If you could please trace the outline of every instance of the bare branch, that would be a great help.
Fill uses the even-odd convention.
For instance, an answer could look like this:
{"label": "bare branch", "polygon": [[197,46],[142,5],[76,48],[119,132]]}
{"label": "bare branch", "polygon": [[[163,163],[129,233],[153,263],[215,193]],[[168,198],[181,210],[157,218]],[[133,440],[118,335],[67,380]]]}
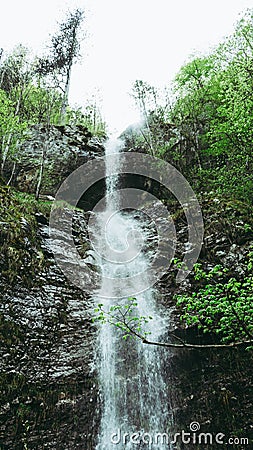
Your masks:
{"label": "bare branch", "polygon": [[103,318],[108,317],[107,322],[116,327],[121,329],[122,331],[127,332],[129,336],[133,336],[139,340],[141,340],[143,344],[158,346],[168,348],[193,349],[224,349],[253,345],[253,339],[225,344],[195,344],[186,342],[181,338],[177,336],[173,333],[169,332],[170,336],[180,343],[154,341],[147,339],[147,333],[142,334],[140,326],[140,321],[146,319],[143,317],[138,318],[139,325],[137,329],[130,324],[135,323],[135,318],[127,316],[127,314],[131,313],[133,309],[131,303],[126,309],[122,311],[122,308],[117,307],[117,311],[118,315],[111,312],[113,311],[105,311],[100,305],[99,309],[103,316]]}

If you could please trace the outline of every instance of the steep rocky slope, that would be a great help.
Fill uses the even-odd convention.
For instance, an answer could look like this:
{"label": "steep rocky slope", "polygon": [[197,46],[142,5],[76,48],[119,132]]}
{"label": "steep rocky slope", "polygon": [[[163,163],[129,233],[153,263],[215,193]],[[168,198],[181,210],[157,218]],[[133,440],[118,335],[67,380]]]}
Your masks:
{"label": "steep rocky slope", "polygon": [[41,165],[43,162],[43,173],[41,189],[41,194],[54,194],[63,179],[67,177],[70,173],[82,164],[88,161],[104,154],[104,148],[103,146],[104,138],[93,137],[86,127],[79,125],[54,126],[34,125],[27,133],[26,139],[20,143],[17,155],[17,159],[15,163],[9,161],[5,168],[4,175],[7,181],[12,177],[12,183],[19,190],[31,193],[35,192],[38,181]]}
{"label": "steep rocky slope", "polygon": [[[51,205],[50,201],[35,201],[34,196],[23,192],[33,192],[36,186],[41,148],[46,142],[46,154],[45,169],[42,188],[42,193],[53,195],[61,182],[69,173],[81,164],[103,154],[103,144],[87,134],[87,130],[76,127],[52,127],[47,131],[41,126],[36,126],[30,132],[30,137],[22,146],[22,153],[15,170],[15,184],[22,192],[0,185],[0,241],[1,245],[0,258],[1,283],[0,302],[0,449],[73,449],[94,450],[99,420],[98,389],[94,364],[96,353],[96,331],[91,319],[93,308],[91,301],[93,285],[87,281],[87,289],[81,290],[71,284],[65,277],[55,263],[54,255],[57,250],[49,237],[48,220]],[[77,209],[74,213],[74,230],[79,253],[84,259],[89,247],[89,241],[87,233],[87,214]]]}
{"label": "steep rocky slope", "polygon": [[[7,273],[2,281],[1,292],[1,320],[0,324],[1,342],[1,362],[0,367],[1,381],[0,436],[1,448],[12,449],[30,448],[45,449],[94,449],[94,440],[97,433],[98,419],[97,393],[98,389],[94,364],[96,341],[96,334],[91,319],[92,304],[90,299],[92,286],[87,286],[87,293],[71,285],[56,266],[45,217],[37,214],[38,224],[36,232],[36,242],[31,243],[31,230],[27,229],[23,235],[27,246],[33,244],[33,250],[41,260],[40,269],[33,270],[33,266],[27,266],[28,277],[14,275],[13,284],[9,285]],[[75,212],[75,226],[79,236],[79,246],[87,248],[86,218],[82,212]],[[25,262],[19,259],[20,266]]]}
{"label": "steep rocky slope", "polygon": [[[171,388],[174,413],[174,431],[179,433],[183,430],[187,433],[191,432],[190,427],[191,422],[198,422],[202,433],[211,433],[213,442],[208,441],[204,448],[210,449],[227,448],[246,450],[253,444],[253,425],[252,420],[253,400],[252,367],[253,360],[252,351],[247,350],[247,345],[236,348],[226,349],[180,349],[168,350],[171,356],[170,363],[170,368],[165,367]],[[204,243],[198,262],[210,270],[217,264],[222,264],[233,274],[244,280],[247,255],[253,249],[252,217],[251,208],[241,202],[216,197],[212,194],[203,194],[201,204],[205,227]],[[178,286],[175,282],[175,275],[178,269],[172,267],[167,276],[160,280],[158,287],[161,293],[161,301],[171,312],[171,330],[187,342],[201,344],[218,342],[215,335],[201,333],[197,328],[186,326],[180,319],[180,310],[175,307],[174,294],[199,290],[201,282],[197,282],[191,274],[185,284]],[[188,235],[187,224],[182,210],[175,208],[175,203],[170,203],[169,210],[174,218],[178,239],[178,258],[183,250]],[[177,448],[184,449],[203,449],[203,442],[199,445],[191,441],[187,444],[179,443]],[[217,433],[224,433],[224,447],[214,441]],[[248,438],[248,444],[238,443],[241,438]],[[225,444],[230,437],[235,441],[229,445]],[[169,336],[164,336],[164,340],[169,340]]]}
{"label": "steep rocky slope", "polygon": [[[56,249],[48,234],[48,214],[51,206],[50,202],[37,202],[30,196],[16,192],[1,185],[0,194],[1,201],[0,262],[1,276],[0,329],[1,347],[0,380],[1,394],[0,417],[0,449],[73,449],[94,450],[96,437],[100,419],[100,403],[97,378],[94,364],[96,352],[96,330],[92,322],[93,307],[91,299],[93,284],[87,282],[87,290],[83,291],[70,284],[56,265],[53,256]],[[173,409],[174,432],[189,431],[190,423],[197,421],[204,433],[224,433],[227,437],[252,438],[252,353],[241,347],[237,349],[166,350],[163,369]],[[245,257],[253,244],[251,208],[242,202],[217,197],[212,193],[202,193],[200,200],[205,223],[204,243],[199,260],[206,269],[222,263],[243,278]],[[192,275],[181,287],[174,282],[178,268],[172,266],[157,284],[160,302],[167,308],[171,318],[170,329],[189,342],[208,343],[213,336],[204,336],[195,327],[188,328],[180,319],[180,310],[175,306],[174,293],[191,292],[199,287]],[[180,257],[187,242],[188,231],[184,214],[177,202],[170,198],[166,200],[164,192],[159,192],[159,187],[155,185],[155,194],[163,198],[176,226],[178,239],[176,256]],[[87,232],[87,214],[79,210],[74,213],[74,228],[78,248],[84,258],[89,248],[89,240]],[[53,194],[60,180],[52,176],[52,184],[45,187],[44,193]],[[132,179],[122,179],[122,184],[129,186],[137,181],[138,188],[142,188],[146,180]],[[178,443],[177,449],[202,449],[204,445]],[[251,446],[234,444],[224,448],[245,450]],[[99,145],[89,157],[101,156],[104,149]],[[208,449],[219,449],[221,445],[211,444],[204,447]],[[85,161],[88,156],[83,154],[74,165]],[[65,164],[60,178],[71,169]],[[20,187],[26,190],[26,185],[21,182]],[[26,174],[25,164],[20,171]],[[58,129],[52,133],[62,133]]]}

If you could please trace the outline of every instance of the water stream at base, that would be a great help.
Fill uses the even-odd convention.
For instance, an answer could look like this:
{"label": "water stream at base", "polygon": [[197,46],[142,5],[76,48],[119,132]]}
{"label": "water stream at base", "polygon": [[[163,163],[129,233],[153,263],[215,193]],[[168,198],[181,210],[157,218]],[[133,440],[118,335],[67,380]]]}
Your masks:
{"label": "water stream at base", "polygon": [[[102,324],[99,331],[97,364],[99,376],[102,404],[102,416],[96,450],[123,450],[144,449],[167,450],[172,448],[167,440],[167,436],[160,437],[159,433],[169,434],[172,419],[170,413],[168,393],[168,383],[164,378],[163,360],[168,351],[158,347],[146,345],[139,341],[131,339],[123,340],[121,331],[109,324]],[[106,148],[106,155],[114,154],[114,166],[106,164],[106,181],[107,199],[105,209],[99,213],[98,230],[96,229],[98,253],[106,256],[98,258],[102,276],[101,286],[96,296],[97,303],[103,303],[105,309],[116,304],[124,304],[128,301],[121,294],[113,279],[118,278],[123,278],[125,283],[131,283],[131,276],[141,273],[142,281],[149,263],[148,256],[142,252],[138,252],[138,235],[144,241],[150,237],[150,231],[146,225],[135,217],[133,213],[129,212],[119,211],[119,199],[117,195],[117,188],[120,159],[120,142],[109,142]],[[165,320],[159,312],[156,300],[157,294],[154,288],[149,289],[135,296],[138,304],[138,315],[153,316],[147,325],[147,331],[151,333],[149,338],[158,341],[166,325]],[[125,256],[125,261],[120,263],[109,255],[111,251]],[[128,246],[127,236],[136,234],[137,238],[132,240],[132,245]],[[108,283],[108,278],[112,278],[112,283]],[[106,229],[106,242],[103,238]]]}

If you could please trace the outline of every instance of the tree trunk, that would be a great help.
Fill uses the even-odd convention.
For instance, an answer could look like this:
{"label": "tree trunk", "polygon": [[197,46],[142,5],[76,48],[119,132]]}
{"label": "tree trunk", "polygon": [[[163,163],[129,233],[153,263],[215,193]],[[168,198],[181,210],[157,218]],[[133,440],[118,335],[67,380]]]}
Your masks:
{"label": "tree trunk", "polygon": [[1,174],[3,177],[4,169],[6,161],[9,151],[13,134],[12,130],[8,135],[7,141],[2,153],[1,166]]}
{"label": "tree trunk", "polygon": [[154,151],[152,135],[148,120],[148,116],[144,99],[142,99],[143,111],[144,116],[146,125],[148,132],[148,141],[152,156],[155,156],[155,151]]}
{"label": "tree trunk", "polygon": [[37,201],[39,198],[42,182],[44,169],[45,158],[46,154],[46,147],[47,143],[45,142],[44,141],[42,148],[41,158],[40,165],[38,180],[36,189],[35,198]]}
{"label": "tree trunk", "polygon": [[[5,165],[9,152],[13,135],[13,131],[11,130],[8,135],[7,142],[4,148],[2,153],[1,164],[1,175],[3,176],[4,169]],[[21,102],[23,95],[23,86],[20,87],[20,92],[14,115],[14,117],[17,117],[19,113],[20,109]]]}
{"label": "tree trunk", "polygon": [[15,173],[16,167],[16,163],[17,165],[16,160],[13,165],[12,172],[10,177],[7,183],[7,185],[8,187],[11,183],[13,179]]}
{"label": "tree trunk", "polygon": [[60,122],[63,123],[65,122],[66,110],[68,103],[69,92],[70,84],[70,80],[72,63],[71,61],[67,69],[66,81],[64,89],[64,93],[63,98],[60,115]]}
{"label": "tree trunk", "polygon": [[72,41],[71,45],[69,61],[67,68],[66,81],[64,91],[63,101],[62,104],[60,116],[61,123],[65,123],[66,107],[67,109],[68,102],[70,83],[71,72],[74,56],[74,49],[76,38],[76,26],[73,31]]}
{"label": "tree trunk", "polygon": [[198,127],[196,123],[194,125],[194,141],[195,139],[194,151],[196,156],[199,169],[202,170],[202,166],[200,156],[200,150],[198,134]]}

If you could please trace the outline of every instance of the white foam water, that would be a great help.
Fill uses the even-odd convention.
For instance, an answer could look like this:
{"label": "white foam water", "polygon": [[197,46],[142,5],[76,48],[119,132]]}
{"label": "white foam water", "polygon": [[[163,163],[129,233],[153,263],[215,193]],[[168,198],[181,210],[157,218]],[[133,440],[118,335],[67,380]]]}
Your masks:
{"label": "white foam water", "polygon": [[[158,347],[144,344],[139,340],[133,339],[124,340],[119,329],[107,323],[99,326],[97,364],[100,386],[102,412],[100,428],[96,450],[150,449],[161,450],[170,449],[171,445],[168,438],[171,424],[171,417],[169,404],[168,383],[164,378],[164,358],[169,352]],[[123,278],[125,286],[129,285],[129,290],[139,292],[138,286],[133,284],[139,279],[134,276],[141,273],[142,281],[146,275],[150,257],[141,250],[142,243],[149,237],[150,230],[130,212],[120,211],[120,199],[117,194],[118,176],[120,169],[120,143],[110,141],[106,148],[106,155],[114,154],[114,163],[106,166],[106,190],[107,198],[105,209],[99,213],[98,228],[95,234],[97,238],[96,246],[101,272],[101,285],[96,297],[97,303],[103,303],[105,310],[116,304],[125,304],[129,299],[123,296],[119,284],[113,281]],[[138,305],[136,315],[153,317],[146,325],[146,331],[150,333],[149,340],[159,340],[166,326],[166,320],[158,309],[156,300],[158,295],[153,287],[135,295]]]}

